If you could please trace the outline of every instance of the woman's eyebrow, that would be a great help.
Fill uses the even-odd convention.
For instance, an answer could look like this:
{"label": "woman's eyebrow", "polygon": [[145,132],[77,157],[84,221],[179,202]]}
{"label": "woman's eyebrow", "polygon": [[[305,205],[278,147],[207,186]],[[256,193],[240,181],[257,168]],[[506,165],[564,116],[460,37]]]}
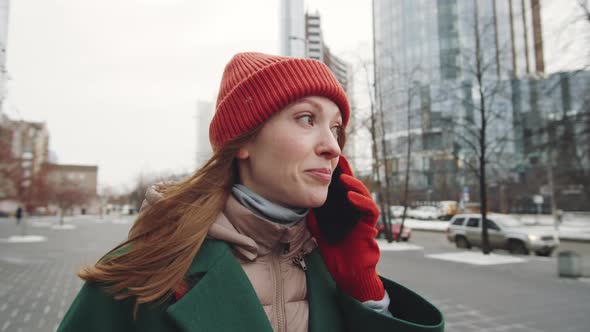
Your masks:
{"label": "woman's eyebrow", "polygon": [[[302,104],[308,104],[312,106],[316,109],[324,113],[324,110],[321,104],[311,99],[305,98],[303,98],[291,104],[294,106]],[[339,111],[333,116],[333,120],[340,122],[342,121],[342,117],[340,112]]]}
{"label": "woman's eyebrow", "polygon": [[307,98],[303,98],[293,103],[293,107],[294,106],[302,104],[309,104],[314,107],[318,109],[322,109],[322,107],[320,104],[313,100]]}

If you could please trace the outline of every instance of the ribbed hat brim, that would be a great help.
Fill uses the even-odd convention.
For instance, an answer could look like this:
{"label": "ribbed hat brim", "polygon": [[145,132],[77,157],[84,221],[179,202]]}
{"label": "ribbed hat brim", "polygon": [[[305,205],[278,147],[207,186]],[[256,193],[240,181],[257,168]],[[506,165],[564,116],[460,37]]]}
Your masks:
{"label": "ribbed hat brim", "polygon": [[215,150],[239,136],[252,130],[263,123],[275,113],[295,101],[307,96],[321,96],[331,99],[339,108],[342,114],[344,127],[348,123],[350,111],[349,103],[344,91],[335,77],[325,64],[315,60],[284,57],[285,61],[279,61],[262,68],[244,79],[231,89],[224,98],[218,101],[216,112],[210,126],[210,142]]}

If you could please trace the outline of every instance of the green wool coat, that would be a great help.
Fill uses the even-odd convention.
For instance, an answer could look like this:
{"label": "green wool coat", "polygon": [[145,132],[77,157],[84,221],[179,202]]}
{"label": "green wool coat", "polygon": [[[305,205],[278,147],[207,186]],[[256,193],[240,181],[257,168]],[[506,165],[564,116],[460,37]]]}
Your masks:
{"label": "green wool coat", "polygon": [[[250,331],[272,332],[271,325],[248,278],[226,242],[215,240],[206,240],[189,269],[186,277],[199,276],[199,282],[177,302],[170,301],[160,304],[149,304],[140,306],[137,319],[133,319],[133,302],[128,300],[116,301],[98,285],[86,283],[75,299],[57,331],[62,332],[80,331],[89,332],[157,331],[162,332],[182,331],[186,332],[207,331]],[[441,312],[427,301],[410,290],[390,280],[382,278],[385,287],[391,298],[390,311],[394,318],[377,313],[338,289],[326,268],[317,248],[305,258],[306,265],[307,297],[309,304],[309,332],[362,331],[432,332],[444,331],[444,321]]]}

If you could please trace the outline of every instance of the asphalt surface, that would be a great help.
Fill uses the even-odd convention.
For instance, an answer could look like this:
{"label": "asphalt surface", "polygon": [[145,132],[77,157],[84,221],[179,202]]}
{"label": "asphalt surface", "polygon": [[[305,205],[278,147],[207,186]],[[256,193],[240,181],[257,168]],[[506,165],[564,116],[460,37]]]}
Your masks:
{"label": "asphalt surface", "polygon": [[[457,332],[466,331],[541,331],[554,332],[575,331],[586,332],[590,330],[590,278],[569,279],[557,277],[557,257],[548,257],[523,256],[525,263],[482,266],[438,260],[426,257],[430,254],[461,252],[466,250],[460,250],[449,244],[442,233],[414,232],[411,243],[425,247],[423,250],[399,251],[383,251],[379,267],[380,273],[399,282],[421,294],[439,307],[445,316],[447,324],[447,331]],[[584,252],[590,251],[590,244],[574,243],[575,248]],[[500,255],[509,255],[505,252],[496,251]],[[471,249],[475,253],[478,249]]]}
{"label": "asphalt surface", "polygon": [[[55,331],[82,284],[75,273],[86,264],[92,264],[109,249],[125,238],[129,225],[116,223],[126,220],[112,218],[102,221],[97,218],[84,218],[71,222],[76,228],[72,230],[58,230],[50,228],[57,222],[33,222],[27,233],[46,237],[48,241],[36,243],[8,243],[0,241],[0,332],[17,331],[23,332],[44,331]],[[12,235],[21,235],[21,228],[16,226],[13,220],[0,219],[0,239],[5,239]]]}
{"label": "asphalt surface", "polygon": [[[588,331],[590,326],[590,278],[566,279],[557,277],[557,258],[526,257],[524,263],[480,266],[428,258],[429,254],[461,252],[446,241],[444,234],[414,232],[411,244],[417,246],[418,250],[396,251],[384,251],[378,268],[380,273],[414,290],[438,306],[446,317],[448,331]],[[48,241],[36,243],[9,243],[0,240],[0,332],[9,331],[54,331],[64,315],[82,283],[75,275],[76,271],[86,264],[92,264],[109,249],[125,238],[131,220],[127,217],[112,217],[102,220],[92,217],[74,219],[69,223],[77,228],[71,230],[51,229],[55,221],[33,222],[27,233],[46,237]],[[15,226],[13,220],[0,219],[0,239],[20,234],[20,229]],[[576,250],[590,254],[590,244],[576,243]],[[390,294],[394,304],[396,294]]]}

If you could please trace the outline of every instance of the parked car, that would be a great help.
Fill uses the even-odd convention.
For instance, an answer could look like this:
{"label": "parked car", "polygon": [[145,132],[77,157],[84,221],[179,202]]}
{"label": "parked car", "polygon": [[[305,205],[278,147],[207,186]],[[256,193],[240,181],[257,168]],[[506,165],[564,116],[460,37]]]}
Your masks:
{"label": "parked car", "polygon": [[[505,249],[513,254],[528,255],[530,251],[540,256],[550,256],[559,244],[559,239],[555,231],[551,229],[543,228],[526,227],[522,222],[509,215],[497,214],[488,214],[486,220],[488,231],[490,245],[492,249]],[[458,248],[470,248],[473,246],[481,247],[481,215],[477,214],[460,214],[454,216],[449,223],[446,234],[449,241],[455,243]]]}
{"label": "parked car", "polygon": [[[400,235],[401,223],[392,223],[391,231],[392,235],[392,238],[397,241],[397,240]],[[376,227],[378,231],[377,238],[386,238],[385,233],[385,227],[381,220],[379,220],[376,226]],[[405,242],[409,240],[411,236],[411,228],[410,228],[404,224],[404,227],[401,236],[401,240]]]}
{"label": "parked car", "polygon": [[408,212],[409,217],[414,219],[429,220],[435,220],[439,218],[440,214],[440,212],[438,208],[433,206],[420,206],[419,208],[413,209]]}
{"label": "parked car", "polygon": [[[390,206],[390,213],[392,217],[397,218],[401,218],[403,214],[404,208],[404,206],[395,205],[391,205],[393,206]],[[409,208],[408,208],[406,214],[409,210]]]}

